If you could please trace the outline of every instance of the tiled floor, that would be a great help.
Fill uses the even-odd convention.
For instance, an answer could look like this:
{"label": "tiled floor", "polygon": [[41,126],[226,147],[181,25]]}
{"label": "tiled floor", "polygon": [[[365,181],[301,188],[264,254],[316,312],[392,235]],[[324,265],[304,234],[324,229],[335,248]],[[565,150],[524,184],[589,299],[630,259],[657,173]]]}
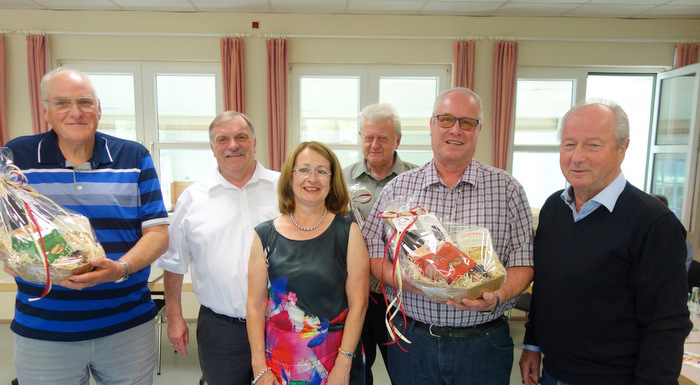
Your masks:
{"label": "tiled floor", "polygon": [[[197,356],[196,339],[194,335],[195,325],[190,325],[190,339],[191,343],[187,357],[183,357],[172,351],[165,335],[165,328],[164,334],[161,375],[154,375],[154,385],[198,385],[201,376]],[[13,335],[7,324],[1,324],[0,329],[0,343],[3,348],[0,349],[0,385],[8,385],[15,376],[14,368],[12,363],[13,357]],[[522,384],[517,363],[522,349],[522,340],[524,329],[522,321],[511,321],[511,333],[515,342],[514,367],[511,376],[511,385],[518,385]],[[376,385],[391,385],[379,353],[377,353],[378,359],[373,368]]]}

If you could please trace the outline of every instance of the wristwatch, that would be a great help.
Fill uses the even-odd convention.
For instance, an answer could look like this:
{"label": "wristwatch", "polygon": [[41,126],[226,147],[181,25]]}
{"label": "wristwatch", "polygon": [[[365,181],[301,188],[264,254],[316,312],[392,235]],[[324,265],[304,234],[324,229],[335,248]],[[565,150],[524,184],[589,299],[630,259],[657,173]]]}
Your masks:
{"label": "wristwatch", "polygon": [[483,315],[489,315],[493,314],[500,304],[500,296],[496,293],[494,292],[495,295],[497,300],[495,306],[491,309],[487,311],[481,311],[479,312]]}
{"label": "wristwatch", "polygon": [[115,283],[119,283],[123,282],[129,278],[129,268],[127,263],[121,260],[117,260],[116,262],[124,266],[124,271],[123,276],[118,279],[113,282]]}

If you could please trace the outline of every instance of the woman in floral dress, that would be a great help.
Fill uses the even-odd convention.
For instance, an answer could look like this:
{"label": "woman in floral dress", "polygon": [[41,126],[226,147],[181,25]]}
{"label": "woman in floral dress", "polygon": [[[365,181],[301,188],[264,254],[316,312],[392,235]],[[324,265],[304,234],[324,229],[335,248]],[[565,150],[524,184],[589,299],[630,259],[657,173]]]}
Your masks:
{"label": "woman in floral dress", "polygon": [[359,340],[367,305],[369,278],[369,257],[359,227],[343,216],[348,203],[348,193],[338,160],[330,149],[318,142],[304,142],[287,159],[283,167],[278,187],[281,216],[257,226],[250,257],[248,281],[247,325],[256,385],[299,385],[303,384],[364,385],[364,360]]}

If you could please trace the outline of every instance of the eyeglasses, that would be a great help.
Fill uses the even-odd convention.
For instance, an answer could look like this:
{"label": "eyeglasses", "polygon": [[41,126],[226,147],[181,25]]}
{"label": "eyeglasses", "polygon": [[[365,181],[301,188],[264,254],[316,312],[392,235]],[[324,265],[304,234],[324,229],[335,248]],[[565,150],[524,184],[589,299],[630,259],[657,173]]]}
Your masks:
{"label": "eyeglasses", "polygon": [[319,180],[330,180],[332,174],[328,170],[324,169],[310,170],[312,169],[305,167],[296,169],[292,169],[292,171],[297,173],[301,177],[305,179],[310,177],[313,172]]}
{"label": "eyeglasses", "polygon": [[477,128],[481,121],[476,119],[465,117],[461,118],[457,118],[449,114],[443,114],[439,115],[433,115],[433,118],[435,118],[439,126],[443,128],[451,128],[458,120],[460,129],[466,131],[473,131]]}
{"label": "eyeglasses", "polygon": [[69,111],[74,104],[83,112],[93,112],[97,103],[94,98],[86,97],[82,98],[77,98],[73,99],[69,98],[56,98],[54,101],[44,100],[46,103],[50,104],[54,107],[56,111],[60,113]]}

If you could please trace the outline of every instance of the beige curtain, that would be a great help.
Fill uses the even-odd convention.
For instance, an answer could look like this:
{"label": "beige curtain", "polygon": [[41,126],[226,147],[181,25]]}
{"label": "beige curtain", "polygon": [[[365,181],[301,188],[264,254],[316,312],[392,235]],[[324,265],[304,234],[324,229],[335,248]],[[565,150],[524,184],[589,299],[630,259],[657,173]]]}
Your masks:
{"label": "beige curtain", "polygon": [[453,87],[465,87],[473,90],[474,76],[475,42],[473,41],[454,41],[454,72]]}
{"label": "beige curtain", "polygon": [[495,43],[494,52],[493,105],[493,166],[506,170],[508,162],[509,149],[511,140],[514,117],[516,84],[517,80],[516,74],[517,66],[518,43],[511,41],[501,41]]}
{"label": "beige curtain", "polygon": [[698,62],[698,60],[700,45],[698,44],[677,44],[675,49],[674,62],[674,68],[679,68],[688,65],[693,64]]}
{"label": "beige curtain", "polygon": [[221,38],[220,42],[223,82],[224,110],[228,111],[231,110],[245,113],[245,78],[244,69],[245,65],[244,54],[244,40],[239,38],[238,39],[230,38]]}
{"label": "beige curtain", "polygon": [[288,57],[288,45],[286,39],[270,39],[266,41],[267,51],[267,78],[268,120],[269,148],[270,168],[274,170],[280,170],[286,156],[287,134],[287,78],[289,58]]}
{"label": "beige curtain", "polygon": [[50,70],[50,65],[49,40],[47,36],[39,35],[28,35],[27,40],[28,81],[29,83],[30,103],[32,119],[33,129],[34,134],[36,134],[48,131],[48,125],[45,121],[41,112],[40,103],[42,102],[40,85],[42,77]]}
{"label": "beige curtain", "polygon": [[5,36],[0,34],[0,146],[4,146],[9,139],[9,132],[7,124],[8,113],[7,112],[7,90],[6,63],[5,40]]}

